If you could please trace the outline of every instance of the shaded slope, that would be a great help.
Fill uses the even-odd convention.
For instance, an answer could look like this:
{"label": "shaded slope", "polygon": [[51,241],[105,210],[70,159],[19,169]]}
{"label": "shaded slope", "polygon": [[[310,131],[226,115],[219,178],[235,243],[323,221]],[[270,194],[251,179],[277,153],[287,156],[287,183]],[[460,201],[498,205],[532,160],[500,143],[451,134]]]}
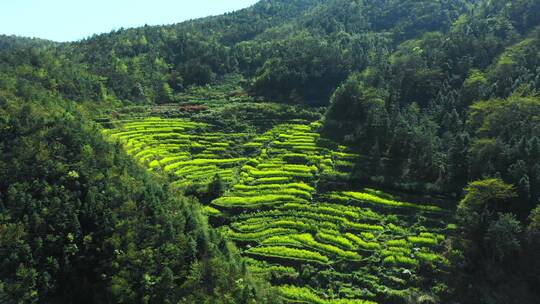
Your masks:
{"label": "shaded slope", "polygon": [[201,303],[212,300],[216,303],[245,302],[271,302],[264,294],[257,291],[255,282],[246,273],[234,248],[208,225],[196,202],[170,192],[129,158],[119,146],[105,141],[96,127],[88,124],[75,112],[67,112],[51,102],[45,105],[23,105],[3,100],[0,104],[0,237],[0,301],[4,303],[30,302],[41,303],[144,303]]}

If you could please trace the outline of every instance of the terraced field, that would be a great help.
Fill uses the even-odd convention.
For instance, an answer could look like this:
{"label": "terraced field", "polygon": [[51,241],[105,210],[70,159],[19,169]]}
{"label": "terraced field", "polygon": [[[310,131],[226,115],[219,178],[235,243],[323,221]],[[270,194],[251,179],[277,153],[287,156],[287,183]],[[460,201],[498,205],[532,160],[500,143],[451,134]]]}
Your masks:
{"label": "terraced field", "polygon": [[437,288],[443,288],[437,279],[450,263],[443,255],[446,236],[451,230],[444,220],[447,211],[433,204],[405,202],[381,191],[350,185],[350,191],[337,191],[323,192],[318,190],[322,176],[340,178],[349,175],[358,156],[341,146],[333,145],[322,145],[317,130],[320,125],[316,122],[295,122],[280,124],[265,133],[256,135],[211,132],[208,125],[187,120],[150,118],[142,120],[116,122],[116,128],[104,131],[111,136],[123,142],[128,152],[156,172],[172,175],[174,186],[183,189],[192,184],[208,184],[217,172],[228,185],[227,192],[205,208],[210,216],[221,218],[220,223],[227,223],[221,228],[242,249],[250,269],[255,274],[268,277],[275,284],[281,286],[282,296],[289,303],[403,303],[406,297],[417,292],[428,294]]}
{"label": "terraced field", "polygon": [[113,129],[105,130],[110,136],[123,142],[127,152],[145,164],[152,170],[174,175],[176,180],[173,185],[180,188],[184,188],[192,184],[208,184],[217,173],[226,183],[233,183],[237,177],[237,173],[241,163],[247,162],[247,158],[237,156],[242,144],[245,140],[245,134],[224,134],[207,131],[208,126],[202,123],[192,122],[181,119],[168,119],[150,118],[152,119],[117,122],[121,127],[115,130]]}

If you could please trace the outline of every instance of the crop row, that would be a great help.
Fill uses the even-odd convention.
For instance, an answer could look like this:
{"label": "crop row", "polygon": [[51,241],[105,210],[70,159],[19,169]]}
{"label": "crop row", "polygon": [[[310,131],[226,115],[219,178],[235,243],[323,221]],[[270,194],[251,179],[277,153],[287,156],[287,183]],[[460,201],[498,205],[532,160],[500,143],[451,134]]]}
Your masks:
{"label": "crop row", "polygon": [[362,192],[342,192],[340,193],[331,193],[329,196],[332,200],[349,202],[347,201],[358,201],[376,205],[389,207],[396,208],[410,208],[422,210],[427,211],[442,211],[441,207],[429,205],[424,205],[411,203],[398,201],[381,197],[370,193]]}
{"label": "crop row", "polygon": [[375,304],[377,303],[368,300],[356,299],[324,299],[319,296],[310,289],[309,288],[293,286],[287,285],[289,286],[281,286],[280,291],[282,295],[287,301],[292,302],[298,303],[321,304]]}
{"label": "crop row", "polygon": [[180,119],[164,119],[151,118],[140,121],[118,123],[118,128],[106,131],[109,135],[122,141],[128,152],[154,170],[161,170],[172,173],[179,179],[172,184],[182,189],[193,183],[209,183],[217,173],[225,182],[231,182],[235,180],[238,167],[248,159],[240,157],[230,157],[231,153],[246,135],[239,133],[209,133],[205,131],[207,125]]}
{"label": "crop row", "polygon": [[330,222],[321,222],[307,218],[298,218],[291,215],[277,218],[271,217],[258,217],[252,218],[242,221],[237,221],[231,224],[232,228],[239,232],[251,232],[260,231],[269,228],[281,227],[282,228],[292,228],[301,231],[316,231],[320,228],[331,229],[336,229],[338,226]]}
{"label": "crop row", "polygon": [[250,248],[244,252],[248,253],[247,254],[264,257],[276,258],[280,258],[290,260],[295,260],[309,262],[313,262],[321,264],[328,264],[330,260],[327,256],[325,256],[317,252],[295,248],[291,248],[283,246],[269,246],[267,247],[258,247]]}
{"label": "crop row", "polygon": [[289,195],[275,195],[269,194],[253,197],[231,196],[225,196],[217,199],[213,201],[214,205],[225,208],[257,208],[262,206],[266,206],[282,204],[291,202],[300,203],[309,203],[305,199],[299,198],[295,196]]}
{"label": "crop row", "polygon": [[304,233],[302,234],[294,234],[278,236],[274,236],[267,239],[262,242],[263,245],[272,246],[276,246],[299,247],[304,249],[316,251],[326,255],[332,255],[338,258],[343,258],[349,260],[356,261],[361,259],[361,256],[357,253],[352,251],[341,249],[340,247],[324,243],[318,241],[309,233]]}

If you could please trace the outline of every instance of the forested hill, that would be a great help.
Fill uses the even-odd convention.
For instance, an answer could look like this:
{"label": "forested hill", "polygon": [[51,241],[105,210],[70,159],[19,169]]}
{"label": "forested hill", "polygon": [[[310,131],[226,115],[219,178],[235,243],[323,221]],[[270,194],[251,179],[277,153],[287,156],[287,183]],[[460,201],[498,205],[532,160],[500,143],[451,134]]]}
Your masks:
{"label": "forested hill", "polygon": [[[367,299],[383,303],[539,303],[540,282],[540,0],[262,0],[250,7],[236,12],[169,25],[123,29],[68,43],[0,35],[0,303],[65,303],[83,300],[89,303],[249,303],[281,302],[264,280],[285,285],[293,281],[306,288],[284,287],[294,300],[312,303],[349,303],[347,299]],[[266,206],[234,214],[245,201],[259,205],[258,191],[265,191],[266,199],[276,199],[275,191],[284,191],[288,206]],[[199,203],[192,196],[204,203],[217,202],[210,210],[223,217],[214,225],[224,226],[240,250],[209,224]],[[399,202],[394,194],[406,197],[437,197],[457,204],[445,211],[436,206]],[[218,173],[210,185],[192,185],[186,176],[205,176],[219,169],[229,180],[222,181]],[[158,156],[167,144],[160,137],[190,151],[169,151],[163,162]],[[259,269],[270,265],[274,272],[266,278],[254,277],[248,268]],[[290,214],[318,217],[302,223],[301,232]],[[207,166],[182,168],[185,156]],[[247,252],[269,261],[250,260],[249,266],[239,252]],[[137,146],[129,150],[110,139],[115,136]],[[350,205],[366,203],[387,205],[364,210]],[[293,259],[284,264],[266,264],[286,255]],[[111,124],[106,137],[97,121]],[[278,238],[266,239],[268,231],[281,233]],[[355,236],[347,229],[369,229]],[[144,165],[159,174],[149,174],[140,167]],[[414,212],[403,212],[402,206],[416,208]],[[279,184],[301,176],[286,187]],[[299,266],[309,253],[313,260]],[[125,153],[134,151],[139,163]],[[225,187],[233,189],[220,199]],[[303,210],[305,201],[315,209]],[[286,220],[273,222],[280,215]]]}
{"label": "forested hill", "polygon": [[[471,69],[484,70],[493,65],[504,49],[525,39],[538,22],[536,1],[520,1],[507,5],[507,1],[471,1],[459,0],[417,1],[365,1],[333,0],[329,1],[297,0],[292,1],[266,0],[246,9],[225,15],[195,20],[169,26],[151,26],[117,31],[88,38],[80,42],[60,45],[56,50],[72,62],[82,64],[86,71],[100,77],[95,79],[72,79],[82,89],[78,97],[84,99],[114,98],[140,103],[173,101],[175,95],[191,85],[201,85],[210,83],[227,73],[242,73],[248,81],[251,94],[279,100],[321,104],[327,104],[331,93],[352,73],[365,71],[384,73],[383,78],[392,76],[391,68],[403,70],[398,64],[424,65],[417,85],[404,89],[407,83],[396,83],[389,94],[406,103],[413,101],[424,103],[437,96],[439,86],[448,82],[452,89],[460,89]],[[416,54],[420,62],[413,62],[415,53],[421,50],[420,42],[435,53]],[[399,82],[399,74],[391,78]],[[507,95],[511,92],[497,92]]]}
{"label": "forested hill", "polygon": [[[3,75],[17,75],[15,82],[3,81],[2,88],[31,98],[28,86],[39,86],[48,92],[79,102],[104,102],[108,105],[165,103],[178,101],[179,96],[191,87],[219,82],[225,75],[239,74],[240,83],[249,94],[270,101],[322,105],[333,104],[328,113],[323,131],[326,136],[367,150],[373,169],[366,172],[367,176],[385,184],[418,190],[459,194],[466,181],[488,175],[499,175],[521,188],[524,198],[533,205],[538,199],[537,172],[524,169],[530,157],[518,151],[517,145],[536,145],[533,126],[512,127],[513,136],[502,135],[509,130],[486,131],[481,120],[501,119],[492,107],[487,109],[474,101],[534,96],[540,87],[538,50],[540,30],[539,1],[484,1],[446,0],[428,1],[366,0],[294,1],[266,0],[238,12],[165,26],[151,26],[117,31],[68,44],[45,44],[39,48],[22,48],[0,53]],[[535,98],[518,109],[523,117],[535,112]],[[500,112],[510,106],[503,102]],[[483,166],[475,166],[481,158]]]}
{"label": "forested hill", "polygon": [[25,38],[16,36],[12,36],[0,35],[0,51],[8,51],[16,49],[27,48],[35,48],[51,46],[59,45],[59,43],[47,40],[35,38]]}
{"label": "forested hill", "polygon": [[251,88],[253,94],[276,99],[322,104],[326,103],[333,90],[352,72],[362,70],[373,63],[375,54],[391,51],[401,41],[418,36],[426,32],[447,30],[456,18],[468,10],[468,3],[460,1],[350,1],[346,0],[316,1],[297,0],[293,1],[270,0],[262,1],[250,8],[226,15],[186,22],[174,26],[148,27],[120,31],[95,37],[70,45],[72,59],[87,64],[91,72],[107,77],[106,85],[118,98],[141,102],[169,102],[175,93],[190,85],[200,85],[208,83],[225,73],[240,72],[253,82]]}

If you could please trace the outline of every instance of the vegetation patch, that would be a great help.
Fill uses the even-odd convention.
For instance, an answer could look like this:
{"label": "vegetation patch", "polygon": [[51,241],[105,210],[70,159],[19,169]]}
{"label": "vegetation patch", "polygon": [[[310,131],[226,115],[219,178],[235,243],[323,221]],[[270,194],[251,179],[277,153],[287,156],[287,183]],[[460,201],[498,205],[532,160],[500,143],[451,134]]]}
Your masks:
{"label": "vegetation patch", "polygon": [[[399,281],[400,288],[408,287],[419,288],[414,280],[407,278],[395,278],[395,267],[407,268],[413,275],[418,275],[422,265],[429,264],[436,268],[448,265],[448,259],[441,255],[441,245],[448,224],[442,223],[440,228],[411,222],[410,212],[418,211],[425,217],[436,216],[444,210],[437,206],[407,202],[377,189],[366,188],[361,191],[323,191],[323,184],[329,181],[346,181],[356,166],[357,155],[346,148],[320,139],[318,132],[320,124],[303,122],[279,124],[261,134],[249,134],[212,132],[210,125],[179,119],[172,120],[151,118],[135,123],[119,124],[117,129],[107,130],[108,134],[124,143],[129,152],[155,172],[167,174],[173,181],[174,186],[189,192],[196,188],[203,192],[202,197],[214,195],[203,211],[218,223],[226,223],[225,234],[242,248],[252,272],[266,278],[285,279],[292,284],[282,288],[284,299],[289,302],[312,303],[373,303],[364,299],[402,295],[404,291],[381,285],[381,278],[392,277]],[[301,278],[306,262],[314,267],[311,276],[330,278],[335,286],[339,286],[339,296],[328,297],[324,288],[312,286]],[[353,275],[355,271],[363,272],[360,277]],[[328,272],[330,265],[334,270]]]}

